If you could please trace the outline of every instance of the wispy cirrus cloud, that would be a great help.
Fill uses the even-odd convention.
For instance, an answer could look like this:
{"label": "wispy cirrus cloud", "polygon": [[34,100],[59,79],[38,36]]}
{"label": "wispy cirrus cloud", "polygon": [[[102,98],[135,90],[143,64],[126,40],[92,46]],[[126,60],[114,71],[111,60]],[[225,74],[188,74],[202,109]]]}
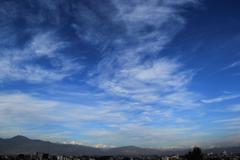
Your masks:
{"label": "wispy cirrus cloud", "polygon": [[109,93],[122,97],[128,98],[135,101],[139,101],[143,103],[154,103],[159,102],[164,105],[179,106],[197,106],[200,104],[198,101],[200,95],[194,93],[187,89],[187,87],[195,73],[193,70],[185,69],[183,64],[176,59],[163,57],[159,54],[168,42],[170,42],[176,33],[181,30],[184,25],[184,18],[179,15],[177,7],[178,6],[188,3],[190,1],[181,1],[181,3],[175,3],[171,1],[163,1],[161,2],[153,0],[152,1],[142,2],[139,1],[135,2],[127,3],[124,1],[113,1],[118,11],[117,16],[120,17],[119,21],[124,23],[126,29],[125,36],[120,37],[117,39],[113,40],[112,47],[116,48],[115,54],[107,53],[105,55],[98,65],[97,70],[93,74],[93,84],[97,85],[102,89]]}
{"label": "wispy cirrus cloud", "polygon": [[236,94],[229,94],[231,95],[226,95],[210,99],[205,99],[201,100],[202,102],[207,104],[216,103],[223,102],[223,101],[235,99],[240,98],[240,95]]}
{"label": "wispy cirrus cloud", "polygon": [[235,122],[239,123],[240,122],[240,118],[229,118],[227,119],[222,119],[214,121],[214,123],[237,123]]}
{"label": "wispy cirrus cloud", "polygon": [[111,77],[102,76],[98,77],[98,82],[103,89],[115,95],[130,98],[144,103],[161,102],[164,104],[172,105],[193,106],[197,106],[198,95],[187,90],[187,86],[191,79],[193,75],[193,71],[185,70],[181,71],[181,64],[178,62],[163,58],[156,61],[153,61],[144,65],[136,65],[132,67],[124,67],[117,71],[116,69]]}
{"label": "wispy cirrus cloud", "polygon": [[[62,141],[100,146],[123,145],[156,146],[176,146],[197,144],[204,139],[215,137],[214,131],[208,123],[209,119],[206,108],[201,106],[239,98],[237,94],[228,94],[210,99],[206,98],[196,91],[194,81],[197,73],[197,69],[189,67],[182,58],[174,54],[169,55],[165,50],[167,46],[181,30],[185,27],[186,21],[182,13],[190,6],[199,5],[199,0],[162,0],[134,1],[117,0],[100,2],[94,1],[59,1],[37,0],[17,3],[17,1],[1,2],[0,13],[1,38],[0,47],[0,80],[1,84],[24,81],[27,91],[17,86],[21,93],[0,93],[0,126],[7,131],[0,131],[0,135],[24,134],[51,140],[59,137],[58,141]],[[228,121],[224,120],[214,123],[214,127],[224,122],[224,129],[227,130]],[[78,58],[84,54],[86,69]],[[237,114],[239,106],[228,107]],[[238,62],[228,65],[229,69],[238,66]],[[198,111],[203,112],[207,114],[201,114],[204,118],[200,120]],[[39,84],[31,88],[32,83]],[[52,84],[48,82],[62,82]]]}
{"label": "wispy cirrus cloud", "polygon": [[240,61],[236,61],[236,62],[231,63],[233,64],[227,65],[227,66],[222,69],[225,70],[226,70],[238,67],[240,66]]}
{"label": "wispy cirrus cloud", "polygon": [[229,111],[236,112],[240,112],[240,104],[235,104],[233,105],[227,106],[227,108]]}
{"label": "wispy cirrus cloud", "polygon": [[[39,83],[43,82],[47,83],[53,81],[58,81],[63,79],[74,73],[74,72],[82,69],[82,66],[78,63],[74,62],[69,56],[69,58],[65,55],[61,54],[61,49],[66,48],[67,43],[62,41],[57,38],[57,35],[52,32],[48,32],[44,33],[40,33],[36,34],[30,42],[22,49],[21,48],[17,49],[2,49],[0,53],[2,57],[0,61],[1,70],[0,81],[13,80],[11,81],[18,80],[23,80],[27,81],[31,83]],[[42,62],[43,63],[37,63],[35,62]]]}
{"label": "wispy cirrus cloud", "polygon": [[216,127],[220,130],[224,131],[228,131],[230,133],[234,134],[238,134],[240,129],[240,118],[238,117],[228,117],[230,118],[219,119],[212,122],[221,126]]}

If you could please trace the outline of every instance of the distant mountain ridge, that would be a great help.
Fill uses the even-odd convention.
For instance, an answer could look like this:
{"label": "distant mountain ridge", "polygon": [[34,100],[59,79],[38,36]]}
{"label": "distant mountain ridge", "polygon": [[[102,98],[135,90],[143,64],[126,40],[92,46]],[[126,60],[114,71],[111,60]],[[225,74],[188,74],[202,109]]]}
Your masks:
{"label": "distant mountain ridge", "polygon": [[[82,145],[62,144],[54,143],[46,141],[29,139],[29,138],[22,136],[16,136],[8,139],[4,139],[0,138],[0,154],[17,154],[21,153],[28,154],[33,154],[37,152],[41,152],[53,154],[58,155],[164,155],[183,154],[187,153],[190,149],[160,149],[144,148],[133,146],[128,146],[112,148],[104,149],[91,147]],[[226,148],[216,148],[205,150],[205,152],[212,152],[219,153],[225,150],[226,152],[240,153],[240,147],[230,147]]]}

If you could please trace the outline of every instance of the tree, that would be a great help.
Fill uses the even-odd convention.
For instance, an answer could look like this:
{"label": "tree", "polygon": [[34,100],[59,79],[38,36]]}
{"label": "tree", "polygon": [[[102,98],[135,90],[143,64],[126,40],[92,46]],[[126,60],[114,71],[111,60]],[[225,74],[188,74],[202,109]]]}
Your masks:
{"label": "tree", "polygon": [[190,160],[203,160],[203,155],[201,149],[198,147],[194,147],[187,155],[187,159]]}

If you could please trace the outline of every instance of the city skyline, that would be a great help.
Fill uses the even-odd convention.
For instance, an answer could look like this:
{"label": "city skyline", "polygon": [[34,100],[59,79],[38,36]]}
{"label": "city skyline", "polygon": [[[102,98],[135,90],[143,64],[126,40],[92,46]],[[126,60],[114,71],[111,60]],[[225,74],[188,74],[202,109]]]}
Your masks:
{"label": "city skyline", "polygon": [[60,0],[53,1],[45,0],[2,0],[0,4],[0,131],[0,137],[6,138],[18,135],[55,142],[87,145],[99,147],[138,146],[158,148],[185,147],[196,145],[201,146],[240,145],[240,47],[240,2],[236,0],[147,0],[104,0],[100,1],[90,0],[78,0],[74,1]]}

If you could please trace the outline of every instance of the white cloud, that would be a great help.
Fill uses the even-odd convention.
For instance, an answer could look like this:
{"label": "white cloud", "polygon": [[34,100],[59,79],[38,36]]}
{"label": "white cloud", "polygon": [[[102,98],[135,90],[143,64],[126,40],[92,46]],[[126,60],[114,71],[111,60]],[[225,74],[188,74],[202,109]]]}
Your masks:
{"label": "white cloud", "polygon": [[[131,1],[129,4],[124,1],[114,1],[115,6],[118,10],[118,16],[120,21],[123,21],[126,26],[127,30],[127,39],[122,40],[124,44],[128,45],[128,48],[124,52],[130,52],[130,54],[144,53],[145,54],[152,54],[161,50],[172,38],[181,28],[184,23],[183,18],[177,14],[177,9],[155,0],[148,1],[142,1],[144,2],[136,1]],[[128,41],[129,43],[124,42]]]}
{"label": "white cloud", "polygon": [[[160,125],[147,127],[144,123],[153,122],[151,121],[167,120],[172,118],[171,111],[161,109],[157,109],[151,106],[141,106],[137,104],[118,103],[114,102],[104,103],[99,102],[97,106],[84,106],[77,103],[66,103],[62,101],[49,100],[27,94],[19,93],[0,93],[0,126],[4,131],[0,131],[0,135],[4,137],[12,135],[23,134],[35,138],[42,138],[47,140],[70,143],[81,144],[79,143],[95,146],[102,147],[114,145],[117,146],[127,144],[138,145],[143,145],[147,142],[149,146],[158,146],[157,141],[164,141],[168,146],[167,141],[177,137],[185,142],[184,136],[190,131],[197,132],[196,128],[192,126],[187,128],[176,125],[165,127]],[[91,137],[83,142],[80,139],[71,139],[71,136],[77,132],[79,132],[79,136],[84,136]],[[40,129],[43,125],[51,126],[51,129],[45,130]],[[150,141],[139,141],[140,139],[147,139]],[[182,124],[182,119],[178,119],[179,120]],[[142,119],[148,117],[151,119]],[[129,140],[126,144],[125,141]]]}
{"label": "white cloud", "polygon": [[[45,82],[58,81],[63,79],[82,69],[81,65],[75,62],[69,57],[65,55],[59,53],[61,49],[66,48],[66,43],[59,40],[55,34],[51,32],[45,33],[40,33],[33,37],[32,41],[27,44],[25,48],[21,49],[3,49],[0,53],[1,57],[0,62],[0,81],[17,80],[24,80],[33,83],[40,83]],[[45,58],[43,63],[34,64],[35,61],[41,60],[41,58]],[[51,68],[45,67],[46,63],[50,63]]]}
{"label": "white cloud", "polygon": [[106,53],[98,65],[97,70],[92,74],[94,79],[90,82],[94,85],[97,85],[108,93],[143,103],[155,103],[174,106],[188,106],[189,108],[200,105],[198,103],[199,95],[188,90],[187,86],[191,81],[195,73],[193,70],[185,69],[183,64],[178,61],[180,60],[159,56],[159,54],[166,45],[184,25],[184,19],[177,13],[179,12],[177,7],[191,2],[187,0],[180,3],[175,3],[171,1],[165,1],[161,2],[154,0],[148,1],[132,1],[128,3],[124,1],[113,1],[118,11],[116,15],[120,18],[113,17],[115,21],[121,22],[125,25],[126,29],[125,35],[113,40],[114,53]]}
{"label": "white cloud", "polygon": [[239,133],[240,129],[240,118],[238,117],[230,117],[232,118],[221,119],[213,121],[213,123],[217,124],[221,124],[220,125],[218,128],[218,129],[226,131],[227,129],[228,133],[236,132],[234,133]]}
{"label": "white cloud", "polygon": [[[166,147],[173,146],[183,147],[190,146],[194,144],[206,144],[202,140],[207,137],[211,136],[211,131],[205,132],[200,129],[197,123],[192,121],[188,126],[182,125],[182,123],[189,123],[184,119],[177,116],[174,110],[163,109],[149,105],[141,105],[141,103],[127,103],[129,102],[118,103],[114,101],[100,101],[94,106],[81,105],[78,103],[67,103],[63,101],[50,100],[22,93],[0,93],[0,125],[1,129],[0,134],[3,137],[13,136],[19,134],[23,134],[33,138],[39,138],[56,142],[64,142],[74,144],[80,144],[98,147],[103,147],[127,145],[131,145],[159,147],[163,146]],[[229,119],[218,120],[213,123],[225,124],[227,127],[239,125],[239,118],[231,118]],[[72,139],[71,135],[75,135],[76,131],[80,137],[89,137],[84,139],[78,138]],[[38,129],[45,124],[52,129],[46,130]],[[177,122],[165,125],[165,121]]]}
{"label": "white cloud", "polygon": [[58,40],[54,34],[55,33],[49,32],[42,34],[38,34],[35,36],[30,44],[30,47],[36,55],[40,57],[43,56],[48,56],[50,57],[54,56],[55,57],[56,52],[66,47],[67,45],[67,43],[66,42],[62,42]]}
{"label": "white cloud", "polygon": [[240,95],[236,94],[238,95],[226,95],[214,98],[210,99],[205,99],[201,100],[202,102],[207,104],[216,103],[223,102],[223,101],[235,99],[240,98]]}
{"label": "white cloud", "polygon": [[168,94],[163,97],[161,101],[164,103],[174,107],[175,106],[185,106],[183,107],[187,109],[191,109],[193,108],[202,105],[199,102],[199,100],[201,96],[195,93],[188,91],[184,90],[180,90],[173,93]]}
{"label": "white cloud", "polygon": [[189,70],[183,70],[182,66],[179,62],[167,59],[168,58],[163,58],[155,61],[151,61],[151,63],[137,64],[131,67],[127,66],[128,67],[122,66],[121,68],[113,69],[113,72],[109,75],[104,75],[107,73],[104,73],[98,77],[97,82],[100,86],[102,88],[106,91],[116,95],[128,98],[145,103],[159,102],[168,105],[186,106],[190,107],[199,105],[197,101],[199,97],[198,95],[187,90],[187,86],[189,83],[193,75],[193,72]]}
{"label": "white cloud", "polygon": [[214,123],[224,123],[235,122],[233,123],[237,122],[240,122],[240,118],[227,118],[229,119],[225,119],[215,120]]}
{"label": "white cloud", "polygon": [[[2,93],[0,96],[0,114],[1,114],[0,118],[3,125],[3,122],[14,124],[16,125],[33,123],[36,124],[40,124],[44,122],[50,123],[55,122],[60,123],[66,123],[67,126],[72,126],[73,123],[89,122],[93,121],[94,122],[98,121],[99,122],[106,122],[119,123],[127,121],[125,113],[120,109],[116,108],[116,106],[110,105],[88,106],[81,105],[77,103],[68,103],[61,101],[48,100],[40,98],[30,95],[22,93]],[[97,106],[98,110],[95,110]]]}
{"label": "white cloud", "polygon": [[0,97],[0,117],[1,125],[12,126],[16,126],[16,128],[21,128],[22,125],[27,124],[35,123],[36,124],[47,122],[51,120],[51,118],[48,113],[50,112],[57,107],[58,103],[53,101],[44,100],[40,100],[31,96],[24,94],[20,93],[17,93],[13,94],[1,94]]}
{"label": "white cloud", "polygon": [[226,107],[231,111],[236,112],[240,112],[240,104],[236,104]]}
{"label": "white cloud", "polygon": [[171,0],[165,0],[162,2],[170,5],[180,5],[188,3],[198,3],[198,1],[194,0],[177,0],[179,1]]}
{"label": "white cloud", "polygon": [[[0,124],[2,128],[10,127],[9,132],[0,131],[2,135],[24,133],[41,137],[41,133],[51,139],[65,137],[78,134],[84,137],[91,137],[85,141],[67,141],[71,143],[97,144],[101,147],[121,144],[155,146],[190,144],[195,140],[200,139],[209,133],[200,132],[195,125],[188,127],[181,126],[186,120],[176,113],[176,109],[194,108],[199,105],[200,96],[188,88],[196,71],[190,69],[186,69],[184,64],[178,59],[160,56],[163,49],[184,26],[185,20],[179,13],[179,6],[187,4],[194,4],[195,0],[181,0],[177,1],[169,0],[159,1],[155,0],[143,1],[116,1],[112,3],[117,9],[110,21],[114,24],[122,24],[121,36],[111,37],[105,43],[105,33],[98,32],[103,28],[95,27],[101,24],[96,14],[84,6],[77,10],[86,13],[84,14],[77,12],[75,16],[76,21],[87,21],[90,25],[80,27],[77,22],[71,25],[81,39],[94,44],[104,43],[103,48],[108,45],[112,45],[112,50],[103,54],[103,58],[97,66],[97,71],[91,74],[91,84],[104,90],[108,94],[114,95],[111,103],[105,99],[96,101],[94,105],[83,105],[77,102],[68,103],[63,100],[67,96],[77,99],[83,95],[70,87],[70,92],[61,93],[62,100],[49,100],[31,95],[20,93],[0,95]],[[33,83],[51,82],[61,80],[70,76],[80,70],[82,66],[77,63],[68,56],[61,53],[69,44],[60,39],[55,32],[42,32],[35,35],[31,41],[22,49],[6,50],[1,50],[0,69],[0,81],[15,80],[23,80]],[[53,2],[43,1],[43,5],[55,13],[53,17],[53,23],[60,23],[57,13],[57,8]],[[45,59],[51,65],[51,69],[39,64],[35,65],[32,61]],[[50,92],[56,98],[57,89],[48,88],[44,93]],[[37,19],[32,15],[27,19],[34,21],[41,20],[41,14]],[[53,130],[47,132],[41,125],[46,124]],[[40,126],[42,132],[31,127],[31,125]],[[170,121],[172,125],[165,127],[166,121]],[[94,97],[91,93],[87,96]]]}
{"label": "white cloud", "polygon": [[234,62],[231,64],[223,68],[223,70],[224,70],[233,69],[231,68],[239,67],[240,65],[240,61],[235,61],[237,62]]}

